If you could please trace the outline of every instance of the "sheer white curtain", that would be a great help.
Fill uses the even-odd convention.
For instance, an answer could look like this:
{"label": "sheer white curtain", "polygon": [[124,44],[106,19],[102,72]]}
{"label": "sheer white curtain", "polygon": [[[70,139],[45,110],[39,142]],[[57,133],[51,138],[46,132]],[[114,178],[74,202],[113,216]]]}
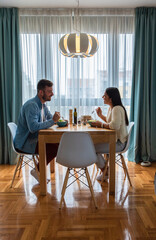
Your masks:
{"label": "sheer white curtain", "polygon": [[[69,109],[77,107],[78,112],[78,116],[91,113],[97,106],[101,106],[105,113],[107,107],[103,105],[102,96],[106,88],[110,86],[115,86],[119,88],[123,102],[129,112],[130,104],[131,88],[133,53],[134,31],[134,14],[133,10],[125,9],[98,9],[93,10],[79,9],[79,12],[75,11],[75,17],[76,23],[73,28],[72,13],[71,9],[64,10],[40,9],[40,10],[20,9],[20,26],[22,53],[23,79],[23,102],[24,102],[35,95],[37,83],[42,77],[53,81],[54,85],[54,91],[55,95],[53,100],[47,104],[52,112],[56,110],[60,111],[62,116],[68,118]],[[96,54],[92,58],[78,59],[73,59],[65,57],[59,52],[58,44],[60,39],[63,34],[72,32],[76,30],[89,33],[97,37],[99,44],[99,48]]]}

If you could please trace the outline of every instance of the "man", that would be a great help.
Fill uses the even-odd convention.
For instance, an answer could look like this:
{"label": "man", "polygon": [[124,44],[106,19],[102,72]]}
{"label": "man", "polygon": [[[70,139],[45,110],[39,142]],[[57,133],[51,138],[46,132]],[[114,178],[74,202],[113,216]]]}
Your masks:
{"label": "man", "polygon": [[[43,79],[38,82],[37,87],[37,95],[33,98],[27,101],[22,107],[20,112],[16,134],[14,141],[15,147],[19,152],[29,153],[33,154],[34,153],[38,153],[38,131],[42,129],[46,129],[50,127],[56,123],[59,119],[60,117],[60,113],[56,112],[52,115],[45,104],[46,101],[51,101],[52,96],[54,95],[53,90],[53,84],[50,80]],[[54,158],[56,157],[58,146],[58,144],[47,144],[46,146],[46,150],[47,164]],[[32,176],[36,178],[37,181],[39,181],[37,173],[34,168],[31,172]],[[39,163],[38,165],[38,171],[39,169]]]}

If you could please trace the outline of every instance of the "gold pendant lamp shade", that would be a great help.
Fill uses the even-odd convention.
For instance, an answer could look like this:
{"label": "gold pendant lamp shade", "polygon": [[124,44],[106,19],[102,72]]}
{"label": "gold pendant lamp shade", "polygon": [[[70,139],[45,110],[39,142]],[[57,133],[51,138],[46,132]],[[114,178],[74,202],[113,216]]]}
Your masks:
{"label": "gold pendant lamp shade", "polygon": [[76,58],[80,57],[83,58],[90,57],[94,55],[97,51],[99,46],[98,40],[93,36],[85,33],[78,33],[80,34],[74,33],[70,33],[72,34],[67,34],[63,36],[60,40],[59,44],[59,48],[62,54],[67,57]]}

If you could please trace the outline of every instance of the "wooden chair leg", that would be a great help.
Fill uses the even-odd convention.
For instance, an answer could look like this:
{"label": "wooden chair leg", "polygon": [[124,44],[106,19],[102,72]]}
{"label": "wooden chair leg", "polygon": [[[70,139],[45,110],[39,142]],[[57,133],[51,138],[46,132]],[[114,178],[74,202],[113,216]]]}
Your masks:
{"label": "wooden chair leg", "polygon": [[74,174],[76,178],[76,181],[78,185],[80,191],[80,181],[79,181],[77,172],[75,168],[74,169]]}
{"label": "wooden chair leg", "polygon": [[88,171],[87,166],[85,169],[86,176],[88,183],[91,194],[94,202],[95,208],[97,208],[96,201],[95,200],[94,193],[92,185]]}
{"label": "wooden chair leg", "polygon": [[101,186],[105,180],[105,177],[108,170],[109,156],[106,154],[104,154],[104,157],[106,161],[105,163],[105,167],[103,173],[102,179],[101,182]]}
{"label": "wooden chair leg", "polygon": [[97,171],[96,175],[98,173],[99,169],[96,164],[94,164],[93,168],[92,177],[94,175],[95,169],[95,167]]}
{"label": "wooden chair leg", "polygon": [[68,167],[66,174],[63,185],[62,189],[61,198],[59,209],[61,209],[63,200],[64,198],[64,196],[67,184],[70,171],[70,170]]}
{"label": "wooden chair leg", "polygon": [[128,171],[124,158],[122,154],[120,154],[123,168],[125,173],[128,178],[130,185],[131,187],[132,185]]}
{"label": "wooden chair leg", "polygon": [[[99,171],[99,167],[98,169],[97,164],[94,164],[92,173],[91,178],[92,179],[93,179],[92,183],[94,186],[95,181]],[[95,168],[97,170],[96,173],[95,172]],[[95,173],[95,175],[93,174]]]}
{"label": "wooden chair leg", "polygon": [[21,161],[23,161],[22,158],[23,156],[20,155],[18,159],[18,161],[16,165],[16,166],[13,177],[12,182],[10,188],[12,188],[14,181],[14,180],[16,176],[17,170],[18,172],[18,168],[21,164]]}
{"label": "wooden chair leg", "polygon": [[51,160],[53,161],[50,162],[50,172],[53,173],[55,172],[55,158]]}
{"label": "wooden chair leg", "polygon": [[125,167],[125,162],[122,154],[119,154],[121,161],[122,167],[124,171],[125,176],[124,179],[125,180],[127,175]]}
{"label": "wooden chair leg", "polygon": [[23,162],[23,160],[24,156],[21,156],[21,160],[20,164],[19,169],[18,177],[20,177],[21,170]]}
{"label": "wooden chair leg", "polygon": [[34,163],[35,169],[40,180],[40,176],[37,166],[35,156],[33,154],[32,158]]}

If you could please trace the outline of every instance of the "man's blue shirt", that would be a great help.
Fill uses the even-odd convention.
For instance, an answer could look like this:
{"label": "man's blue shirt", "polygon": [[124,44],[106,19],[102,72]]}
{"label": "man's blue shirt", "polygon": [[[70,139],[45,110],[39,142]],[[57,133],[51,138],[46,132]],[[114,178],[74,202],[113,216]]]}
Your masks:
{"label": "man's blue shirt", "polygon": [[44,116],[46,121],[42,122],[41,117],[42,104],[38,96],[36,95],[35,97],[29,100],[22,106],[19,117],[18,122],[16,134],[14,141],[15,147],[16,148],[24,152],[29,153],[35,153],[35,150],[38,139],[38,131],[42,129],[46,129],[54,125],[53,117],[52,115],[45,104],[43,104],[44,110]]}

